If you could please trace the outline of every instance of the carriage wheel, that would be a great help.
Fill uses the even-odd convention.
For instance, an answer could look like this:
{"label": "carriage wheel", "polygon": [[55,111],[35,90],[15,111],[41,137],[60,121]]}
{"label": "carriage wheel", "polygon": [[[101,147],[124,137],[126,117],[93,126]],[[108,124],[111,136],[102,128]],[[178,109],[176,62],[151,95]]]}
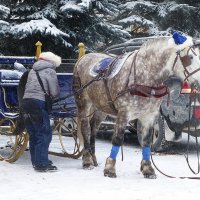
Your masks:
{"label": "carriage wheel", "polygon": [[[59,141],[59,142],[61,146],[61,152],[56,152],[59,150],[53,149],[55,150],[50,150],[49,153],[50,154],[63,157],[67,157],[76,159],[80,157],[82,154],[82,149],[79,138],[78,139],[77,132],[77,124],[75,118],[71,117],[69,118],[60,118],[54,121],[55,125],[52,132],[53,132],[53,139],[51,143],[51,145],[55,143]],[[52,149],[52,148],[50,145],[50,149]]]}
{"label": "carriage wheel", "polygon": [[0,122],[0,159],[1,161],[4,160],[10,163],[14,162],[22,155],[25,150],[27,146],[28,140],[28,135],[26,131],[25,131],[18,135],[14,135],[12,134],[14,129],[15,129],[15,122],[11,119],[1,119]]}

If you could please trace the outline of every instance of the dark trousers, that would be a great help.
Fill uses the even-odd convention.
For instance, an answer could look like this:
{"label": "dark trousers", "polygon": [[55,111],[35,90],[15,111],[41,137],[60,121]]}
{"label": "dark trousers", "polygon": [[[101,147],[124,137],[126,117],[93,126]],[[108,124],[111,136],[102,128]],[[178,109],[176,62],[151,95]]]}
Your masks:
{"label": "dark trousers", "polygon": [[49,162],[48,159],[48,151],[49,145],[52,139],[52,135],[50,125],[50,121],[49,116],[45,108],[45,102],[40,100],[34,99],[23,99],[22,103],[22,107],[24,115],[25,122],[25,126],[29,134],[29,145],[31,157],[31,159],[33,166],[47,166]]}

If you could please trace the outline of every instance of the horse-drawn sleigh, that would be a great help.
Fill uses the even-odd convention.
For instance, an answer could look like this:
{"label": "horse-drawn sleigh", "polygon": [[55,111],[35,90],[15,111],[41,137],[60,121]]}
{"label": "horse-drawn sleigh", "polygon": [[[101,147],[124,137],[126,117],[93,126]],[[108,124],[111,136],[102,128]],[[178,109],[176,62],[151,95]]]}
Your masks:
{"label": "horse-drawn sleigh", "polygon": [[[69,82],[70,90],[66,90],[67,86],[64,82],[59,85],[63,87],[63,95],[71,96],[71,86],[72,86],[77,108],[77,112],[75,112],[76,108],[74,102],[70,104],[66,103],[62,110],[51,114],[56,122],[55,129],[60,130],[65,125],[63,120],[69,117],[73,118],[71,123],[76,123],[73,117],[77,117],[77,130],[83,137],[84,146],[83,153],[83,168],[90,169],[98,165],[95,154],[95,135],[101,123],[108,114],[116,117],[115,133],[111,143],[113,144],[110,155],[107,159],[104,171],[104,176],[116,177],[115,163],[119,148],[123,143],[125,128],[129,121],[135,119],[139,119],[142,124],[142,154],[141,171],[145,178],[156,178],[154,170],[151,165],[150,158],[151,147],[153,132],[153,128],[156,116],[159,114],[162,97],[168,95],[169,97],[169,92],[167,84],[163,84],[168,78],[174,75],[182,81],[186,79],[195,85],[200,79],[200,64],[199,55],[195,52],[194,47],[196,44],[191,37],[187,37],[176,34],[176,36],[164,38],[157,38],[146,42],[137,51],[126,53],[118,57],[102,53],[90,53],[79,59],[75,66],[73,75],[68,76]],[[72,157],[79,157],[81,154],[80,145],[77,141],[77,133],[72,129],[72,135],[75,139],[75,149],[72,154]],[[25,132],[23,137],[14,148],[14,154],[20,155],[22,151],[15,151],[20,146],[26,146],[27,138]],[[13,162],[12,153],[7,160]],[[5,118],[14,123],[7,115]],[[68,130],[74,125],[65,127]],[[9,126],[12,134],[13,126]],[[57,132],[62,136],[62,131]],[[63,155],[67,155],[66,151]]]}

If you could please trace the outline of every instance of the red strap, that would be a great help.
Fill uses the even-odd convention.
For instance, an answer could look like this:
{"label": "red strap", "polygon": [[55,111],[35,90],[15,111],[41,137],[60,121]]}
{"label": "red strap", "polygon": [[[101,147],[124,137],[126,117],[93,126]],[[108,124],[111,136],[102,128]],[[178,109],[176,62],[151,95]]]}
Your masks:
{"label": "red strap", "polygon": [[144,97],[151,97],[160,98],[168,94],[169,94],[168,89],[166,85],[162,85],[157,87],[141,85],[132,85],[130,89],[130,94],[132,95],[136,95]]}

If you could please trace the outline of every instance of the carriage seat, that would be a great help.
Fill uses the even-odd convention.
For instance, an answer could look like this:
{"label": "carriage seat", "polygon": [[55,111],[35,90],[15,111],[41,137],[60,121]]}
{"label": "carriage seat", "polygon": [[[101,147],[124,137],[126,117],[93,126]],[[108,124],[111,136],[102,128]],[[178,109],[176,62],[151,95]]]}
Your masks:
{"label": "carriage seat", "polygon": [[104,58],[97,63],[91,68],[90,73],[90,74],[92,77],[96,77],[99,73],[104,72],[109,69],[110,66],[111,68],[108,73],[108,79],[112,79],[114,76],[118,74],[118,73],[121,69],[124,63],[127,59],[132,53],[133,52],[128,52],[116,57],[108,57]]}
{"label": "carriage seat", "polygon": [[23,73],[16,70],[0,70],[0,109],[3,111],[10,111],[10,109],[16,109],[18,105],[17,87],[19,83],[20,77],[21,77]]}

